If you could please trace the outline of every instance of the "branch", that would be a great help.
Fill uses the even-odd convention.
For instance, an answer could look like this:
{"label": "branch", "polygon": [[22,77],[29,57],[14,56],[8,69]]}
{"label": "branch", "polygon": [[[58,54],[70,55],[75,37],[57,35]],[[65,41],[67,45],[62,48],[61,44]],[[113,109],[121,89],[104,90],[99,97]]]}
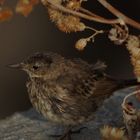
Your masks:
{"label": "branch", "polygon": [[[82,7],[81,6],[79,10],[84,13],[94,17],[99,18],[104,20],[105,18],[102,17],[86,9]],[[115,19],[112,19],[112,22],[114,20],[115,22]],[[110,20],[109,18],[108,20]],[[107,19],[106,18],[106,20],[107,20]]]}
{"label": "branch", "polygon": [[63,6],[54,2],[51,0],[42,0],[42,2],[45,6],[49,6],[48,5],[48,2],[50,4],[49,7],[50,6],[55,9],[62,11],[62,12],[71,14],[75,16],[77,16],[84,19],[96,22],[107,24],[115,24],[120,23],[120,20],[118,19],[113,20],[101,18],[100,16],[100,19],[98,15],[98,17],[96,16],[87,15],[83,13],[71,10],[67,8],[66,8]]}
{"label": "branch", "polygon": [[135,28],[140,30],[140,23],[139,23],[132,19],[128,17],[115,8],[105,0],[98,0],[98,2],[99,2],[108,10],[114,15],[120,19],[121,19],[127,24]]}

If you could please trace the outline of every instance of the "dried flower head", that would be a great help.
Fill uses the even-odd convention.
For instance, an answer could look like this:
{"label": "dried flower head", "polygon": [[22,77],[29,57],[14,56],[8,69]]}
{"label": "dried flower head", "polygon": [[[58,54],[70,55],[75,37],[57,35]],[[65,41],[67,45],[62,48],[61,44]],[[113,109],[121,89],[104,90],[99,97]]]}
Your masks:
{"label": "dried flower head", "polygon": [[109,31],[109,36],[108,34],[109,39],[115,43],[115,44],[120,45],[125,42],[128,37],[129,33],[128,32],[128,27],[125,25],[120,25],[122,26],[116,25]]}
{"label": "dried flower head", "polygon": [[[55,23],[59,30],[60,30],[67,33],[81,31],[85,30],[86,26],[80,21],[80,18],[69,14],[67,14],[55,9],[54,10],[52,6],[51,8],[49,4],[48,3],[47,5],[45,0],[42,0],[43,4],[48,6],[48,13],[50,18],[54,23],[55,21]],[[76,0],[65,1],[59,0],[53,0],[54,3],[61,5],[68,6],[69,4],[69,6],[73,3],[70,2],[79,2],[79,0],[78,1]],[[71,10],[72,6],[71,8],[69,7]]]}
{"label": "dried flower head", "polygon": [[51,21],[57,23],[57,21],[63,17],[63,14],[60,12],[54,9],[50,8],[48,8],[49,18],[50,16]]}
{"label": "dried flower head", "polygon": [[85,27],[84,23],[80,22],[80,18],[70,15],[67,15],[60,12],[54,9],[50,8],[48,8],[48,12],[51,20],[56,23],[56,25],[58,28],[60,30],[67,33],[81,31],[85,30],[86,26]]}
{"label": "dried flower head", "polygon": [[105,126],[101,129],[100,133],[101,131],[101,134],[102,140],[127,140],[127,139],[123,130],[119,128],[114,128],[109,126]]}
{"label": "dried flower head", "polygon": [[129,35],[129,36],[126,43],[127,48],[131,50],[131,47],[138,48],[140,47],[140,38],[137,36],[133,35]]}
{"label": "dried flower head", "polygon": [[86,29],[89,29],[95,32],[90,36],[86,38],[83,38],[77,41],[75,45],[75,48],[81,51],[84,50],[84,49],[89,41],[91,41],[93,44],[95,40],[95,37],[96,35],[104,33],[104,31],[102,30],[97,30],[93,28],[86,26]]}
{"label": "dried flower head", "polygon": [[86,27],[84,23],[80,22],[80,18],[69,15],[68,16],[64,16],[60,19],[58,20],[56,24],[58,28],[62,31],[67,33],[80,31],[84,31]]}
{"label": "dried flower head", "polygon": [[76,10],[76,11],[80,9],[82,1],[83,0],[69,0],[64,2],[64,6],[70,9],[75,10]]}
{"label": "dried flower head", "polygon": [[128,40],[127,38],[126,46],[130,54],[131,60],[131,62],[134,67],[134,72],[139,82],[140,80],[140,37],[132,35],[129,35]]}
{"label": "dried flower head", "polygon": [[4,8],[0,10],[0,20],[1,22],[11,19],[11,18],[13,15],[13,13],[11,9],[7,8]]}
{"label": "dried flower head", "polygon": [[34,6],[39,3],[39,0],[19,0],[16,7],[16,12],[21,14],[25,16],[25,17],[29,15],[32,11]]}
{"label": "dried flower head", "polygon": [[[47,0],[41,0],[41,1],[43,4],[44,5],[48,7],[50,6]],[[62,4],[62,0],[51,0],[54,2],[52,3],[59,4],[61,5]]]}

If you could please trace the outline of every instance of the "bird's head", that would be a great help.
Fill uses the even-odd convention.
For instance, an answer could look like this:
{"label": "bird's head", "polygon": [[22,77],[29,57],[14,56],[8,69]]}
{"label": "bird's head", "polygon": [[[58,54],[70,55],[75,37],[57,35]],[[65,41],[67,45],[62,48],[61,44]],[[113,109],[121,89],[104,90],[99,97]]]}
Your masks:
{"label": "bird's head", "polygon": [[57,77],[61,72],[61,68],[62,70],[61,64],[63,64],[64,58],[61,56],[57,54],[53,53],[36,53],[32,55],[27,58],[21,62],[17,64],[9,65],[11,68],[15,68],[23,70],[31,77],[35,77],[50,78]]}

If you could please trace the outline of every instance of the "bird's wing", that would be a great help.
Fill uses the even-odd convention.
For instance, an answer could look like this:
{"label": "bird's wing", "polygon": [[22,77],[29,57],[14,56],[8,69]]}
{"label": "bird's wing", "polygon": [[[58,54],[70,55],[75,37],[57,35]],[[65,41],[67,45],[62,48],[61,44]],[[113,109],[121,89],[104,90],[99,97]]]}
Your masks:
{"label": "bird's wing", "polygon": [[106,80],[105,76],[105,72],[106,66],[103,62],[99,61],[96,64],[92,65],[87,63],[87,62],[80,60],[75,60],[75,63],[77,63],[77,65],[81,65],[79,67],[79,69],[76,69],[77,71],[74,76],[67,75],[69,76],[66,77],[71,77],[71,83],[73,83],[73,87],[71,89],[73,94],[74,92],[75,96],[77,94],[82,97],[85,98],[89,97],[93,95],[95,90],[96,90],[96,84],[97,86],[99,82],[102,79]]}
{"label": "bird's wing", "polygon": [[[107,81],[104,75],[104,72],[105,66],[103,63],[99,62],[94,65],[90,65],[84,61],[76,60],[75,59],[74,66],[72,63],[72,69],[70,66],[70,71],[63,73],[55,81],[51,80],[41,85],[43,90],[45,90],[41,92],[41,97],[45,102],[50,104],[52,109],[57,113],[67,113],[72,115],[73,116],[82,115],[80,116],[88,115],[95,110],[98,106],[95,100],[99,97],[98,96],[102,98],[105,92],[106,95],[110,91],[106,90],[108,86],[112,86],[110,82],[105,82]],[[99,89],[101,90],[97,90],[97,88]]]}
{"label": "bird's wing", "polygon": [[105,63],[99,60],[94,64],[90,64],[85,61],[84,61],[80,59],[73,59],[73,61],[77,66],[82,67],[80,68],[86,71],[88,70],[89,72],[89,70],[92,71],[97,71],[95,70],[102,72],[104,72],[107,67]]}
{"label": "bird's wing", "polygon": [[106,65],[102,62],[98,61],[95,65],[91,65],[87,63],[84,61],[79,60],[75,60],[75,64],[76,63],[80,65],[78,69],[74,70],[73,71],[73,76],[72,73],[71,73],[66,76],[62,76],[60,82],[59,80],[60,86],[64,86],[65,89],[68,89],[68,93],[67,94],[71,97],[77,97],[74,99],[78,100],[77,96],[79,96],[82,100],[86,100],[89,101],[89,99],[95,100],[93,99],[98,98],[103,98],[103,99],[111,95],[118,85],[115,80],[110,78],[107,75],[106,77],[105,71]]}

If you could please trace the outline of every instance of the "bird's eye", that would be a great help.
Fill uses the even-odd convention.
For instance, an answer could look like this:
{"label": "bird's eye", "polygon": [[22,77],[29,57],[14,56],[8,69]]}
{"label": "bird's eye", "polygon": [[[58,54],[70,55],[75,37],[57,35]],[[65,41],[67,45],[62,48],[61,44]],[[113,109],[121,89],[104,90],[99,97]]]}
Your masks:
{"label": "bird's eye", "polygon": [[36,70],[40,67],[34,65],[33,68],[35,70]]}

